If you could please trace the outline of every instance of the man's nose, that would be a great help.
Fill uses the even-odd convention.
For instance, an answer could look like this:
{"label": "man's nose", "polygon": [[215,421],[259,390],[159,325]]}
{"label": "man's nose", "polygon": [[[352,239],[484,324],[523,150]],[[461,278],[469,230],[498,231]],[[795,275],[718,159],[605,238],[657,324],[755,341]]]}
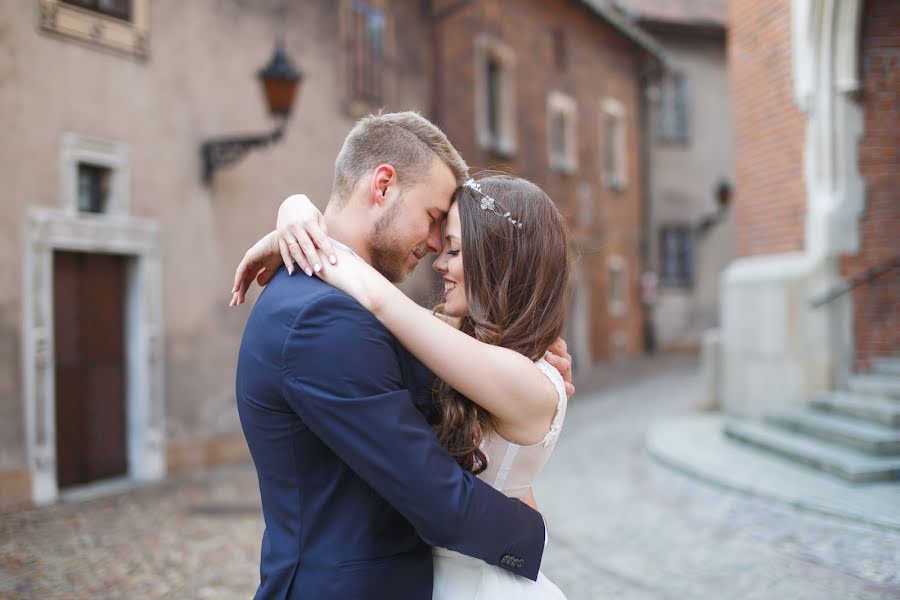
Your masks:
{"label": "man's nose", "polygon": [[426,246],[430,252],[437,254],[441,254],[443,247],[442,242],[440,234],[440,228],[438,228],[436,233],[434,229],[429,232],[429,236],[426,240]]}

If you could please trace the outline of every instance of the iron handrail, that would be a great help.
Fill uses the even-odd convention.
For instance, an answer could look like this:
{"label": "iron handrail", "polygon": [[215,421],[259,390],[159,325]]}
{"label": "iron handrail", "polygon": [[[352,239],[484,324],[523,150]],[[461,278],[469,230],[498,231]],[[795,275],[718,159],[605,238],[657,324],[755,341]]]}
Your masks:
{"label": "iron handrail", "polygon": [[833,287],[825,293],[810,300],[810,306],[814,309],[819,308],[833,301],[848,292],[856,288],[869,283],[888,272],[894,269],[900,268],[900,253],[892,258],[880,264],[874,266],[868,269],[859,275],[847,281],[841,283]]}

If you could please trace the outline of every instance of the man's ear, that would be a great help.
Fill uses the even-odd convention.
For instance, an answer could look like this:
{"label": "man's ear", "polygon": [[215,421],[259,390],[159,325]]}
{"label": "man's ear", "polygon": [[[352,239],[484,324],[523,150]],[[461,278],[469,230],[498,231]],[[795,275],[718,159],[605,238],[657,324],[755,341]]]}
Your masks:
{"label": "man's ear", "polygon": [[381,164],[374,171],[370,181],[370,198],[373,205],[382,206],[386,199],[389,188],[397,184],[397,177],[396,170],[390,164]]}

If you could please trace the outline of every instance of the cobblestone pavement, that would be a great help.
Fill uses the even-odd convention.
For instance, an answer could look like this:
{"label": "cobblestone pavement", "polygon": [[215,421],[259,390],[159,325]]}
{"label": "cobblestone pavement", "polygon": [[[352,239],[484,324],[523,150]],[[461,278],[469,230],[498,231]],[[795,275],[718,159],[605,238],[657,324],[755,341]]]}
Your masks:
{"label": "cobblestone pavement", "polygon": [[[622,382],[621,376],[601,393],[580,395],[571,403],[560,445],[536,488],[537,499],[550,522],[550,543],[543,569],[573,600],[614,598],[641,599],[855,599],[900,598],[900,535],[796,510],[712,487],[659,466],[645,455],[642,436],[655,421],[690,411],[696,401],[696,364],[671,359],[638,372],[636,381]],[[261,523],[255,477],[251,466],[237,464],[108,497],[0,515],[0,599],[151,598],[250,598],[256,586]]]}

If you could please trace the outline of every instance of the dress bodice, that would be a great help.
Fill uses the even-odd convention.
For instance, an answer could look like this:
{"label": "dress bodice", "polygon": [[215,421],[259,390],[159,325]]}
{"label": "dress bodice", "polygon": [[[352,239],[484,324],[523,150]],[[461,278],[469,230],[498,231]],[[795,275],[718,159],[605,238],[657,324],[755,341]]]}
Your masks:
{"label": "dress bodice", "polygon": [[540,442],[530,445],[521,445],[510,442],[494,431],[488,434],[480,445],[488,460],[488,467],[478,477],[496,489],[511,497],[522,498],[543,468],[553,451],[563,423],[567,406],[567,399],[564,382],[559,372],[543,358],[534,363],[552,382],[557,392],[557,406],[555,415],[546,434]]}

